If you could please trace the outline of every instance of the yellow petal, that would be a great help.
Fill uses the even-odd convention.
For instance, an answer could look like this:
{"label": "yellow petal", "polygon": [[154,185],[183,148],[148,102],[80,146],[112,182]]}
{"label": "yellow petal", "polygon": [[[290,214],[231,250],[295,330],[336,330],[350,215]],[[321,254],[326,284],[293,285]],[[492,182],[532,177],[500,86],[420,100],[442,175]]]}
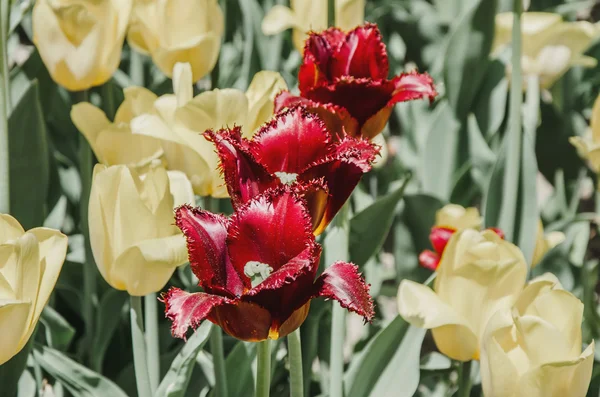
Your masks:
{"label": "yellow petal", "polygon": [[299,27],[296,14],[290,8],[280,5],[274,5],[265,16],[261,25],[262,32],[266,35],[273,35],[278,34],[288,29],[295,27]]}
{"label": "yellow petal", "polygon": [[29,302],[0,300],[0,332],[2,336],[2,343],[0,343],[0,366],[6,362],[20,351],[19,346],[22,338],[26,331],[27,321],[31,307],[31,303]]}
{"label": "yellow petal", "polygon": [[[562,18],[559,14],[538,12],[526,12],[522,14],[522,28],[523,54],[531,56],[534,54],[533,46],[535,46],[535,41],[538,41],[551,32],[552,28],[561,24]],[[512,36],[513,13],[507,12],[497,14],[495,20],[495,34],[492,52],[497,52],[498,49],[512,41]]]}
{"label": "yellow petal", "polygon": [[442,227],[448,227],[460,230],[467,228],[479,229],[482,223],[482,219],[477,208],[473,207],[465,208],[459,205],[453,204],[448,204],[436,212],[436,221],[435,226]]}
{"label": "yellow petal", "polygon": [[244,126],[244,135],[249,139],[258,128],[272,117],[273,113],[275,97],[282,91],[288,89],[284,79],[279,73],[270,71],[261,71],[255,75],[246,92],[246,97],[248,101],[248,118]]}
{"label": "yellow petal", "polygon": [[169,171],[167,172],[169,180],[170,191],[173,197],[173,208],[175,208],[185,204],[195,205],[195,199],[192,185],[185,173],[178,171]]}
{"label": "yellow petal", "polygon": [[143,87],[128,87],[124,89],[124,101],[118,109],[115,116],[115,124],[126,123],[130,123],[132,119],[140,115],[150,112],[153,108],[154,103],[157,99],[157,96],[149,90]]}
{"label": "yellow petal", "polygon": [[187,103],[193,98],[193,92],[192,71],[190,63],[179,63],[179,62],[175,64],[173,72],[173,89],[177,99],[177,103],[178,107],[184,106]]}
{"label": "yellow petal", "polygon": [[81,102],[73,106],[70,113],[71,119],[74,124],[87,140],[99,161],[104,163],[103,153],[100,153],[95,146],[97,138],[101,131],[109,127],[111,124],[103,111],[88,102]]}
{"label": "yellow petal", "polygon": [[592,140],[596,143],[600,143],[600,95],[598,95],[593,105],[591,118],[590,125],[592,132]]}
{"label": "yellow petal", "polygon": [[335,0],[335,25],[341,29],[347,31],[352,29],[364,23],[365,0]]}
{"label": "yellow petal", "polygon": [[[12,240],[17,238],[23,234],[24,230],[20,224],[15,218],[10,215],[6,214],[0,214],[0,244],[8,240]],[[0,264],[0,269],[2,266]]]}
{"label": "yellow petal", "polygon": [[553,232],[546,234],[544,232],[543,225],[540,218],[538,222],[538,227],[536,239],[536,243],[534,251],[532,263],[532,267],[535,267],[543,258],[547,252],[556,246],[564,241],[566,237],[563,232]]}

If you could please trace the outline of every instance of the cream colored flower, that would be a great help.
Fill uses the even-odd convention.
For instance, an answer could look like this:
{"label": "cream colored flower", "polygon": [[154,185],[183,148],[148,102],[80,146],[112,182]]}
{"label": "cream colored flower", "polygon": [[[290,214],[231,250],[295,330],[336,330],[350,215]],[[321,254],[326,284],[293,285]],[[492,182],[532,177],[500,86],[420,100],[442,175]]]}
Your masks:
{"label": "cream colored flower", "polygon": [[192,78],[195,83],[207,74],[215,67],[219,54],[224,27],[224,17],[217,0],[135,0],[133,11],[127,38],[129,44],[137,51],[149,54],[160,70],[166,75],[171,77],[175,64],[179,62],[189,63],[192,68]]}
{"label": "cream colored flower", "polygon": [[548,274],[532,281],[520,295],[513,308],[505,308],[499,311],[493,316],[488,324],[482,341],[481,374],[483,390],[486,397],[585,397],[590,382],[594,357],[594,341],[582,352],[581,326],[583,314],[583,304],[574,296],[563,289],[554,275]]}
{"label": "cream colored flower", "polygon": [[71,111],[71,118],[74,124],[86,138],[100,163],[107,165],[116,165],[123,164],[141,167],[148,165],[152,160],[162,156],[161,144],[158,140],[144,136],[131,134],[130,123],[134,117],[151,111],[157,96],[145,88],[139,87],[131,87],[124,90],[125,99],[117,111],[113,124],[108,120],[104,112],[90,103],[84,102],[74,105]]}
{"label": "cream colored flower", "polygon": [[[582,54],[600,34],[600,29],[595,25],[585,21],[573,22],[564,22],[560,15],[552,13],[534,12],[524,12],[522,16],[522,66],[524,75],[538,75],[541,88],[550,88],[571,66],[580,65],[593,68],[596,64],[596,59],[589,57]],[[503,47],[511,42],[511,35],[513,19],[513,14],[509,12],[496,15],[496,28],[493,52],[497,52]]]}
{"label": "cream colored flower", "polygon": [[545,234],[543,226],[541,219],[538,222],[538,229],[536,239],[536,243],[532,263],[532,267],[535,267],[543,258],[546,253],[553,248],[564,241],[566,237],[565,237],[564,233],[556,231]]}
{"label": "cream colored flower", "polygon": [[592,111],[590,130],[588,136],[582,137],[570,137],[570,143],[575,146],[580,156],[588,160],[589,164],[596,174],[600,173],[600,94],[596,99]]}
{"label": "cream colored flower", "polygon": [[107,167],[98,163],[94,169],[89,205],[89,219],[90,241],[94,258],[102,276],[113,288],[126,291],[132,296],[142,296],[162,289],[173,273],[176,267],[187,261],[187,251],[184,237],[175,225],[173,208],[184,203],[194,204],[194,198],[190,183],[182,172],[167,172],[159,165],[152,165],[146,175],[139,175],[134,168],[122,165]]}
{"label": "cream colored flower", "polygon": [[274,96],[287,87],[279,74],[274,72],[260,72],[255,76],[246,93],[233,89],[211,90],[192,98],[192,82],[190,66],[186,64],[177,64],[173,73],[174,95],[164,95],[155,101],[153,109],[146,114],[136,117],[131,124],[134,133],[153,137],[161,140],[168,168],[185,172],[199,196],[227,197],[227,191],[218,167],[218,158],[213,144],[207,141],[201,134],[208,129],[219,129],[224,127],[238,125],[243,127],[244,135],[249,138],[258,127],[272,116]]}
{"label": "cream colored flower", "polygon": [[445,249],[434,284],[433,290],[421,284],[406,280],[401,281],[398,294],[398,309],[400,314],[406,321],[415,326],[432,330],[433,337],[440,352],[453,359],[464,361],[479,359],[480,341],[489,318],[499,309],[511,307],[524,287],[527,273],[527,266],[522,253],[516,246],[502,239],[494,231],[487,230],[480,232],[473,229],[465,229],[454,234]]}
{"label": "cream colored flower", "polygon": [[480,230],[483,221],[476,207],[465,208],[456,204],[448,204],[436,212],[436,221],[434,226],[439,227],[444,227],[459,230],[470,228]]}
{"label": "cream colored flower", "polygon": [[132,7],[132,0],[36,0],[33,12],[33,40],[52,78],[59,84],[72,91],[84,90],[105,83],[112,75],[120,63],[122,46]]}
{"label": "cream colored flower", "polygon": [[45,228],[35,228],[25,232],[17,220],[9,215],[0,214],[0,333],[2,342],[0,344],[0,365],[6,362],[20,351],[28,341],[32,334],[39,318],[55,286],[67,252],[67,237],[63,234],[56,230]]}
{"label": "cream colored flower", "polygon": [[[298,51],[302,53],[304,48],[304,42],[307,37],[307,32],[312,31],[321,31],[327,28],[328,24],[328,0],[291,0],[290,4],[291,8],[279,5],[276,5],[269,10],[262,23],[262,32],[267,35],[272,35],[280,33],[290,28],[293,28],[292,38],[294,45]],[[343,30],[350,30],[364,22],[364,16],[365,0],[335,0],[335,25]]]}

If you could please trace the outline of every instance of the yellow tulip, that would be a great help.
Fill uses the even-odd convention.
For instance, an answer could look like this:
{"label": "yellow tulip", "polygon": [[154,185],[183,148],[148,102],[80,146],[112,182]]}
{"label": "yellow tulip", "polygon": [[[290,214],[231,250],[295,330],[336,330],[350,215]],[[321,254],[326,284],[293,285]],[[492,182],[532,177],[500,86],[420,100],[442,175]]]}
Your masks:
{"label": "yellow tulip", "polygon": [[590,126],[590,133],[584,137],[571,137],[570,140],[571,144],[575,146],[580,156],[588,160],[589,164],[596,174],[600,173],[600,94],[596,99],[593,107]]}
{"label": "yellow tulip", "polygon": [[74,105],[71,111],[71,120],[86,138],[100,163],[107,165],[116,165],[123,164],[135,166],[147,166],[152,160],[162,156],[162,150],[159,140],[139,135],[132,134],[130,127],[131,120],[139,115],[149,112],[152,108],[157,96],[145,88],[139,87],[131,87],[124,90],[125,99],[117,111],[113,124],[109,121],[104,112],[90,103],[84,102]]}
{"label": "yellow tulip", "polygon": [[525,284],[527,272],[527,266],[522,253],[516,246],[502,239],[495,232],[487,230],[480,232],[473,229],[466,229],[454,234],[445,249],[434,284],[433,290],[426,286],[407,280],[401,282],[398,294],[398,309],[401,316],[412,325],[423,328],[432,329],[433,338],[440,352],[453,359],[464,361],[479,358],[480,341],[489,318],[499,309],[512,306]]}
{"label": "yellow tulip", "polygon": [[100,272],[104,278],[113,288],[126,291],[132,296],[142,296],[162,289],[173,273],[176,267],[187,261],[187,251],[184,237],[175,225],[173,208],[184,203],[194,204],[194,198],[191,186],[185,175],[179,172],[168,172],[160,166],[153,164],[146,175],[139,175],[134,168],[122,165],[109,167],[99,164],[94,169],[89,205],[89,219],[90,239],[93,255]]}
{"label": "yellow tulip", "polygon": [[189,64],[176,64],[174,74],[174,95],[164,95],[155,101],[152,111],[135,118],[131,124],[134,134],[150,136],[161,140],[168,168],[182,171],[188,176],[197,194],[202,196],[227,197],[227,192],[218,165],[218,158],[213,144],[207,141],[201,134],[208,129],[218,129],[228,126],[238,125],[243,127],[244,136],[251,137],[257,128],[271,117],[273,109],[273,100],[277,93],[287,88],[284,81],[277,72],[260,72],[255,76],[246,93],[233,89],[227,89],[207,91],[192,98],[192,78]]}
{"label": "yellow tulip", "polygon": [[0,214],[0,333],[2,341],[0,345],[0,365],[6,362],[20,351],[28,341],[32,334],[39,318],[55,286],[67,252],[67,237],[63,234],[56,230],[45,228],[35,228],[25,232],[17,220],[9,215]]}
{"label": "yellow tulip", "polygon": [[[559,14],[536,12],[524,12],[522,16],[522,66],[524,76],[535,75],[539,77],[541,88],[549,88],[572,66],[578,65],[592,67],[596,65],[596,59],[589,57],[583,56],[583,52],[590,46],[593,40],[599,36],[600,31],[596,25],[584,21],[574,22],[564,22]],[[496,16],[495,40],[493,46],[493,52],[497,52],[503,47],[511,42],[511,35],[513,19],[513,13],[501,13]]]}
{"label": "yellow tulip", "polygon": [[[298,51],[302,53],[304,48],[304,42],[307,37],[307,32],[312,31],[321,31],[327,28],[328,24],[328,0],[291,0],[290,4],[291,8],[279,5],[276,5],[269,10],[262,23],[262,32],[267,35],[272,35],[280,33],[290,28],[293,28],[292,38],[294,45]],[[335,0],[335,25],[343,30],[349,30],[364,23],[364,16],[365,0]]]}
{"label": "yellow tulip", "polygon": [[483,222],[478,210],[474,207],[465,208],[456,204],[448,204],[436,212],[436,218],[435,227],[445,227],[460,230],[468,228],[476,229],[479,230]]}
{"label": "yellow tulip", "polygon": [[531,282],[520,295],[513,307],[500,310],[489,321],[482,341],[481,374],[483,390],[486,397],[585,397],[591,378],[594,359],[594,341],[582,352],[581,324],[583,313],[583,304],[572,294],[562,289],[559,282],[553,275],[547,274]]}
{"label": "yellow tulip", "polygon": [[538,229],[536,239],[536,243],[534,251],[532,263],[532,267],[535,267],[543,258],[546,253],[553,248],[564,241],[566,237],[565,237],[564,233],[556,231],[548,233],[545,233],[541,219],[538,222]]}
{"label": "yellow tulip", "polygon": [[191,63],[194,83],[207,74],[215,67],[219,54],[224,27],[224,17],[217,0],[135,0],[130,26],[127,36],[128,43],[137,51],[148,54],[152,57],[153,61],[165,75],[172,77],[174,65],[179,62]]}
{"label": "yellow tulip", "polygon": [[72,91],[84,90],[105,83],[112,75],[120,63],[122,46],[132,7],[132,0],[36,0],[32,15],[33,29],[33,40],[52,78],[59,84]]}

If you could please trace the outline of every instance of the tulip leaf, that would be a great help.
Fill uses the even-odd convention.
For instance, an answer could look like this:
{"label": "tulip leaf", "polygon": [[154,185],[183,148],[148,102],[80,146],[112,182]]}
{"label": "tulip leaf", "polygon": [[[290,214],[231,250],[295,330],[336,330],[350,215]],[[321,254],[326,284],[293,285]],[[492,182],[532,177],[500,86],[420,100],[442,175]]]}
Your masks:
{"label": "tulip leaf", "polygon": [[50,347],[57,349],[64,352],[69,346],[75,334],[75,330],[56,310],[49,306],[46,306],[42,312],[40,319],[45,328],[46,339]]}
{"label": "tulip leaf", "polygon": [[33,345],[36,331],[34,331],[26,345],[14,356],[9,360],[0,366],[0,385],[2,385],[0,393],[1,396],[13,397],[17,395],[17,390],[21,388],[18,386],[19,380],[27,366],[27,361]]}
{"label": "tulip leaf", "polygon": [[43,346],[36,346],[33,352],[36,362],[47,372],[63,384],[74,397],[127,397],[126,393],[114,383],[110,380],[78,363],[57,350]]}
{"label": "tulip leaf", "polygon": [[444,203],[432,196],[421,194],[407,195],[404,198],[405,207],[403,213],[403,217],[412,237],[415,248],[419,253],[423,250],[432,248],[429,240],[429,236],[431,229],[435,223],[436,212],[443,207]]}
{"label": "tulip leaf", "polygon": [[471,108],[475,97],[488,65],[488,57],[491,49],[494,36],[496,5],[496,0],[480,0],[472,2],[472,6],[456,22],[452,27],[448,44],[446,48],[444,73],[443,78],[448,99],[455,114],[459,120],[465,120],[468,113]]}
{"label": "tulip leaf", "polygon": [[156,397],[181,397],[185,395],[196,360],[196,357],[207,341],[209,337],[211,329],[213,326],[210,322],[206,321],[198,328],[185,344],[173,361],[167,373],[161,382],[155,394]]}
{"label": "tulip leaf", "polygon": [[121,312],[125,304],[128,300],[128,295],[124,292],[112,289],[110,289],[103,295],[98,308],[96,323],[99,328],[94,334],[91,347],[92,351],[90,355],[92,362],[92,368],[99,371],[102,367],[105,354],[111,339],[121,320]]}
{"label": "tulip leaf", "polygon": [[249,390],[254,390],[254,376],[252,370],[252,363],[256,355],[255,343],[250,343],[239,341],[234,347],[227,356],[226,361],[226,372],[228,375],[228,387],[229,397],[245,397],[249,395]]}
{"label": "tulip leaf", "polygon": [[395,209],[402,197],[411,177],[409,174],[405,179],[400,186],[393,191],[382,197],[360,212],[354,215],[350,222],[350,235],[349,240],[350,260],[359,266],[365,265],[370,258],[380,250],[386,238],[393,223],[394,217]]}
{"label": "tulip leaf", "polygon": [[505,118],[506,114],[508,90],[508,80],[506,77],[506,67],[500,60],[494,60],[488,66],[485,77],[475,100],[473,111],[480,129],[486,139],[489,139],[498,132]]}
{"label": "tulip leaf", "polygon": [[419,365],[421,345],[425,334],[425,330],[415,328],[408,325],[401,317],[397,317],[374,336],[360,353],[355,354],[345,375],[344,380],[346,395],[354,397],[389,396],[399,397],[406,396],[413,396],[419,383]]}

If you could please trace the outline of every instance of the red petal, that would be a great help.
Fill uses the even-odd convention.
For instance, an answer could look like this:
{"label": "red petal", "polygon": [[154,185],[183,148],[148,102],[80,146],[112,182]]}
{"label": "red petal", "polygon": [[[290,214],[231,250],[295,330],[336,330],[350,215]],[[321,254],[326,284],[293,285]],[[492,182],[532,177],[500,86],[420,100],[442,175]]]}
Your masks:
{"label": "red petal", "polygon": [[331,77],[329,71],[332,58],[337,49],[344,42],[345,34],[337,28],[331,28],[321,33],[311,32],[305,43],[303,63],[300,67],[298,77],[300,93],[303,93],[315,86],[327,83]]}
{"label": "red petal", "polygon": [[423,250],[420,254],[418,258],[419,264],[423,267],[432,271],[436,271],[439,265],[440,260],[440,256],[436,253],[432,251],[428,250]]}
{"label": "red petal", "polygon": [[248,144],[241,136],[241,130],[239,126],[232,129],[224,129],[216,133],[210,129],[204,133],[206,139],[214,143],[221,162],[220,165],[224,173],[225,180],[232,204],[236,208],[247,201],[271,187],[276,186],[279,182],[277,178],[269,174],[261,164],[249,153]]}
{"label": "red petal", "polygon": [[441,256],[448,242],[452,236],[456,231],[456,229],[444,227],[432,227],[429,237],[433,247],[436,252]]}
{"label": "red petal", "polygon": [[256,342],[264,340],[268,338],[272,324],[272,318],[270,312],[256,304],[242,301],[235,301],[237,302],[216,307],[211,316],[211,321],[219,325],[227,334],[238,339],[251,342]]}
{"label": "red petal", "polygon": [[166,305],[165,309],[166,317],[172,321],[171,333],[176,337],[185,339],[185,334],[190,327],[196,329],[203,320],[210,316],[212,311],[217,307],[221,305],[234,302],[227,298],[220,296],[203,293],[189,293],[177,288],[171,288],[163,297],[163,301]]}
{"label": "red petal", "polygon": [[376,80],[387,78],[389,67],[387,53],[378,28],[376,24],[368,24],[358,27],[351,31],[347,34],[344,41],[333,56],[330,69],[330,78],[349,76],[356,78],[370,78]]}
{"label": "red petal", "polygon": [[321,159],[327,155],[331,140],[331,136],[320,119],[307,111],[305,107],[297,106],[280,113],[272,120],[261,128],[249,144],[252,156],[260,163],[264,165],[271,174],[278,172],[294,173],[298,174],[310,164]]}
{"label": "red petal", "polygon": [[500,238],[505,239],[505,235],[502,229],[495,227],[489,227],[491,228],[487,228],[487,230],[490,230],[496,233]]}
{"label": "red petal", "polygon": [[300,197],[286,186],[277,189],[273,189],[255,198],[234,213],[229,230],[227,241],[228,250],[233,265],[244,282],[246,289],[250,289],[250,280],[244,273],[244,267],[250,261],[256,261],[271,266],[275,271],[302,252],[315,239],[312,233],[311,220],[305,205]]}
{"label": "red petal", "polygon": [[293,187],[295,191],[305,199],[309,214],[312,220],[312,228],[315,235],[318,235],[317,231],[325,214],[329,198],[329,191],[327,186],[322,178],[309,181],[308,182],[302,181],[298,181]]}
{"label": "red petal", "polygon": [[354,264],[342,262],[336,262],[323,272],[323,273],[315,282],[314,287],[316,291],[314,296],[323,297],[337,300],[341,306],[358,314],[364,317],[365,321],[371,321],[374,315],[374,310],[373,301],[369,293],[369,285],[366,284],[363,278],[358,272],[358,267]]}
{"label": "red petal", "polygon": [[227,292],[233,296],[241,294],[243,286],[239,276],[233,268],[227,254],[226,243],[227,229],[230,222],[226,217],[186,205],[176,209],[176,224],[182,231],[186,237],[191,269],[198,278],[202,287],[209,293],[222,293]]}
{"label": "red petal", "polygon": [[395,77],[392,81],[394,87],[393,96],[388,105],[392,105],[398,102],[427,98],[431,101],[438,95],[432,78],[426,73],[420,74],[415,71],[408,73],[404,73]]}

